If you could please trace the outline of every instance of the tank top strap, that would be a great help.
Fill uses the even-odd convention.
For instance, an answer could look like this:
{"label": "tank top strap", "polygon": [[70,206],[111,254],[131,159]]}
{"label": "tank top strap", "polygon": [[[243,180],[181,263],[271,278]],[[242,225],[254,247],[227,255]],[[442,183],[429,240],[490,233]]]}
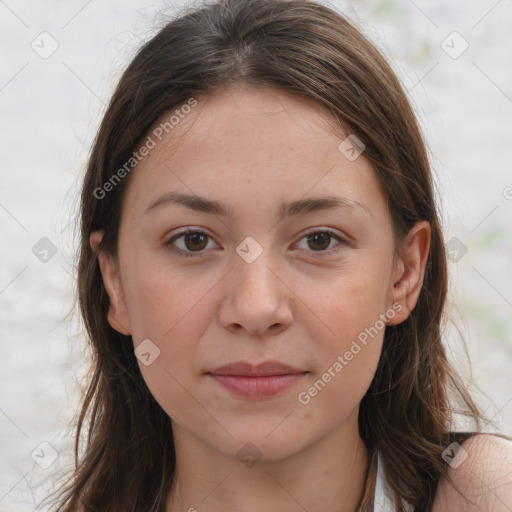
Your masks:
{"label": "tank top strap", "polygon": [[459,443],[460,444],[470,437],[478,433],[476,432],[450,432],[449,435],[450,443],[455,442]]}

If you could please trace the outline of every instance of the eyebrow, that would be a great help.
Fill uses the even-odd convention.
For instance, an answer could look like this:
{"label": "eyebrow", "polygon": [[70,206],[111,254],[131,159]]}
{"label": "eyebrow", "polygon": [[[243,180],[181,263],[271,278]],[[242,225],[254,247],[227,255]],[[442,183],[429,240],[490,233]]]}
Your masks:
{"label": "eyebrow", "polygon": [[[363,212],[373,216],[370,210],[364,205],[354,200],[340,196],[328,195],[328,196],[291,201],[282,204],[279,213],[281,219],[288,216],[292,216],[330,209],[338,209],[355,210]],[[196,211],[226,217],[233,217],[233,208],[223,204],[218,201],[209,199],[196,195],[174,192],[167,192],[151,203],[145,210],[145,214],[165,205],[175,204],[184,206]]]}

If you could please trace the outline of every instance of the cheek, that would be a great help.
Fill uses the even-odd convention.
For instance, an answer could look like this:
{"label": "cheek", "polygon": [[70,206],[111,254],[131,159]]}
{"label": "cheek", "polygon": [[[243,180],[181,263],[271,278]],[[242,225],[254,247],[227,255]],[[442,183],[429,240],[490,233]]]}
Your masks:
{"label": "cheek", "polygon": [[[356,261],[348,264],[335,275],[331,274],[322,279],[303,280],[301,284],[302,290],[300,294],[306,307],[311,313],[305,316],[305,323],[312,327],[315,322],[316,332],[311,332],[311,339],[322,339],[326,346],[337,352],[347,350],[351,341],[367,328],[371,328],[386,310],[386,304],[389,270],[384,264],[367,259],[363,256]],[[377,327],[379,331],[383,330],[384,324],[380,320]]]}
{"label": "cheek", "polygon": [[126,274],[126,283],[125,295],[135,348],[144,340],[149,339],[156,347],[158,356],[150,366],[139,365],[146,381],[157,400],[159,395],[172,398],[178,407],[183,399],[190,408],[190,397],[180,385],[187,386],[191,385],[204,369],[198,366],[200,360],[199,343],[205,331],[212,322],[214,313],[211,301],[211,294],[215,285],[219,280],[219,276],[211,276],[206,272],[193,276],[188,273],[154,263],[133,267]]}
{"label": "cheek", "polygon": [[362,300],[365,294],[361,293],[358,299],[350,300],[339,297],[338,307],[326,306],[324,316],[334,334],[315,337],[315,352],[317,357],[314,372],[298,391],[297,400],[299,411],[305,426],[312,431],[328,433],[335,425],[339,425],[355,412],[372,381],[379,362],[385,328],[385,323],[378,318],[381,312],[380,301],[369,295],[366,301]]}
{"label": "cheek", "polygon": [[[127,275],[126,300],[134,340],[139,341],[148,338],[159,344],[164,344],[169,339],[176,338],[194,340],[194,333],[188,331],[201,329],[202,324],[207,318],[199,312],[203,301],[212,287],[215,283],[214,279],[206,272],[198,276],[193,276],[182,270],[152,263],[133,267]],[[177,332],[181,332],[181,336],[176,336]]]}
{"label": "cheek", "polygon": [[[334,279],[327,280],[319,286],[318,279],[315,285],[308,281],[303,282],[306,310],[305,316],[301,323],[308,332],[309,339],[314,340],[317,359],[314,368],[314,377],[308,384],[314,384],[313,388],[302,390],[306,393],[303,402],[318,400],[318,404],[337,402],[347,408],[346,412],[355,407],[365,393],[371,382],[379,361],[388,313],[386,309],[387,268],[383,262],[371,261],[361,256],[356,264],[349,265]],[[341,414],[341,410],[337,408],[335,414]]]}
{"label": "cheek", "polygon": [[133,280],[133,290],[138,290],[132,296],[128,307],[132,329],[132,336],[136,347],[144,339],[152,340],[159,352],[157,357],[147,366],[138,361],[139,367],[146,383],[154,398],[173,420],[181,424],[192,422],[201,428],[211,422],[211,418],[195,396],[194,391],[200,382],[202,369],[198,365],[200,358],[200,350],[199,341],[211,320],[211,307],[207,294],[214,284],[207,276],[201,279],[185,279],[183,275],[155,270],[151,273],[142,273],[137,280]]}

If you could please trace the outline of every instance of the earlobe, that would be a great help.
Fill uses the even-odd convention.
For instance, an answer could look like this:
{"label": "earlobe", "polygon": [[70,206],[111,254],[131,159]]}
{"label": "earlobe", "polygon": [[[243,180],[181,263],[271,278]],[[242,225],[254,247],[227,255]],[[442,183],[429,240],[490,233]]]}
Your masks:
{"label": "earlobe", "polygon": [[99,246],[104,235],[104,231],[96,231],[92,232],[89,239],[90,245],[93,251],[93,252],[98,253]]}
{"label": "earlobe", "polygon": [[97,254],[104,286],[110,300],[110,306],[108,314],[108,320],[112,328],[125,335],[130,335],[131,331],[128,313],[125,302],[121,279],[118,264],[114,257],[110,254],[103,250],[97,252],[103,235],[103,231],[96,231],[90,234],[90,244],[93,251]]}
{"label": "earlobe", "polygon": [[423,284],[425,269],[430,247],[430,241],[431,231],[430,224],[426,221],[422,221],[415,224],[404,241],[402,249],[402,254],[395,266],[395,271],[393,277],[393,286],[391,293],[393,303],[398,303],[402,305],[401,312],[388,322],[389,325],[396,325],[406,320],[409,315],[415,308]]}

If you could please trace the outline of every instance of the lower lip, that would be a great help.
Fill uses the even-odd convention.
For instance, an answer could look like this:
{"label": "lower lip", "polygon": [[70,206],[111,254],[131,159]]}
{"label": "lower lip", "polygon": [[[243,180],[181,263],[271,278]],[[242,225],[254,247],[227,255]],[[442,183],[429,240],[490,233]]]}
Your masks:
{"label": "lower lip", "polygon": [[278,375],[273,376],[253,377],[209,374],[215,381],[234,394],[248,398],[261,398],[274,396],[288,389],[304,377],[305,373],[300,374]]}

